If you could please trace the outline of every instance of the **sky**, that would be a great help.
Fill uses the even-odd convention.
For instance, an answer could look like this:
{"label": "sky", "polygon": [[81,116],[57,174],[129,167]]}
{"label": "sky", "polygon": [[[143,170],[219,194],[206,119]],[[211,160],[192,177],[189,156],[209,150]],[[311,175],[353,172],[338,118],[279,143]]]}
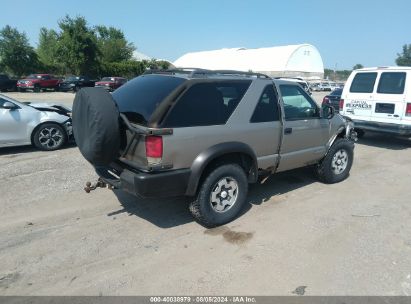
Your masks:
{"label": "sky", "polygon": [[1,7],[0,28],[8,24],[26,33],[32,45],[37,46],[40,27],[58,29],[57,22],[67,14],[73,17],[83,15],[91,26],[98,25],[113,26],[122,30],[129,41],[134,43],[138,51],[155,58],[173,61],[188,52],[237,47],[254,48],[307,43],[314,45],[320,52],[326,69],[351,69],[357,62],[367,67],[395,65],[395,59],[401,51],[404,44],[411,44],[411,0],[323,0],[248,0],[123,0],[119,1],[107,0],[96,1],[92,0],[44,0],[35,2],[27,0],[19,0],[17,4],[12,1],[2,1]]}

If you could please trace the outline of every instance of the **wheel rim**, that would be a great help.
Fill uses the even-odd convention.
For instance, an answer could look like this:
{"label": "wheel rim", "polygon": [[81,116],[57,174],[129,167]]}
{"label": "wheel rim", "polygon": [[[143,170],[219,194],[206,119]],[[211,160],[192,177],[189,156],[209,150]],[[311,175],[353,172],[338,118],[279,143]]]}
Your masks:
{"label": "wheel rim", "polygon": [[332,165],[331,163],[332,170],[335,175],[338,175],[344,172],[347,167],[349,158],[348,154],[345,150],[341,149],[334,154],[332,161]]}
{"label": "wheel rim", "polygon": [[61,131],[58,128],[54,127],[48,127],[42,129],[39,134],[39,143],[44,147],[48,149],[52,149],[57,147],[62,144],[63,139],[63,135]]}
{"label": "wheel rim", "polygon": [[214,211],[221,213],[225,212],[229,210],[233,207],[237,200],[238,194],[238,184],[234,178],[228,177],[224,177],[217,182],[212,189],[210,196],[210,204]]}

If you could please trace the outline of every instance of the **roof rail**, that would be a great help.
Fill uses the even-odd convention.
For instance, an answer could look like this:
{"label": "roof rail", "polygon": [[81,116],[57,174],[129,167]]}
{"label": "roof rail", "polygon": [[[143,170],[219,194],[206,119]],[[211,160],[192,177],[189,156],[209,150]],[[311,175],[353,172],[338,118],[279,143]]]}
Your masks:
{"label": "roof rail", "polygon": [[178,69],[158,70],[148,70],[143,73],[146,74],[172,74],[170,75],[178,74],[186,74],[190,77],[201,75],[226,75],[249,76],[255,76],[258,78],[272,79],[270,77],[264,74],[260,73],[231,70],[211,70],[195,68],[176,68]]}

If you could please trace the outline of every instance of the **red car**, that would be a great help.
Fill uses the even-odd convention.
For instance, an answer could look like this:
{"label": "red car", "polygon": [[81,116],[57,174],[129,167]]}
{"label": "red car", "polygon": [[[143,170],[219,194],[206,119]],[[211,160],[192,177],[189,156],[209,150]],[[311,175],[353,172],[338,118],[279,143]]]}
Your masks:
{"label": "red car", "polygon": [[99,81],[95,83],[95,87],[98,87],[103,88],[109,91],[113,91],[121,86],[127,82],[127,80],[126,78],[118,77],[104,77]]}
{"label": "red car", "polygon": [[60,80],[49,74],[32,74],[25,78],[17,81],[17,87],[18,91],[21,91],[32,90],[35,92],[40,92],[41,90],[52,89],[56,90],[58,87]]}

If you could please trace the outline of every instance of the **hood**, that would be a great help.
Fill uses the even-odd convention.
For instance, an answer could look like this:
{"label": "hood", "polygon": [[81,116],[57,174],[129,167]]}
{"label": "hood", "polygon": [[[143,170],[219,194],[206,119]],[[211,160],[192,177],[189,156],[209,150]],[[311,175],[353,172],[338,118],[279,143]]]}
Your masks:
{"label": "hood", "polygon": [[94,84],[98,85],[113,84],[116,82],[114,81],[99,81]]}
{"label": "hood", "polygon": [[20,82],[27,82],[25,81],[34,82],[38,82],[41,80],[39,79],[25,79],[27,78],[18,80]]}
{"label": "hood", "polygon": [[61,81],[60,84],[75,84],[79,82],[79,80],[72,80],[68,81]]}
{"label": "hood", "polygon": [[72,111],[73,110],[69,107],[56,103],[34,103],[28,102],[24,104],[26,104],[40,111],[44,111],[55,112],[62,115],[71,116],[70,114]]}

